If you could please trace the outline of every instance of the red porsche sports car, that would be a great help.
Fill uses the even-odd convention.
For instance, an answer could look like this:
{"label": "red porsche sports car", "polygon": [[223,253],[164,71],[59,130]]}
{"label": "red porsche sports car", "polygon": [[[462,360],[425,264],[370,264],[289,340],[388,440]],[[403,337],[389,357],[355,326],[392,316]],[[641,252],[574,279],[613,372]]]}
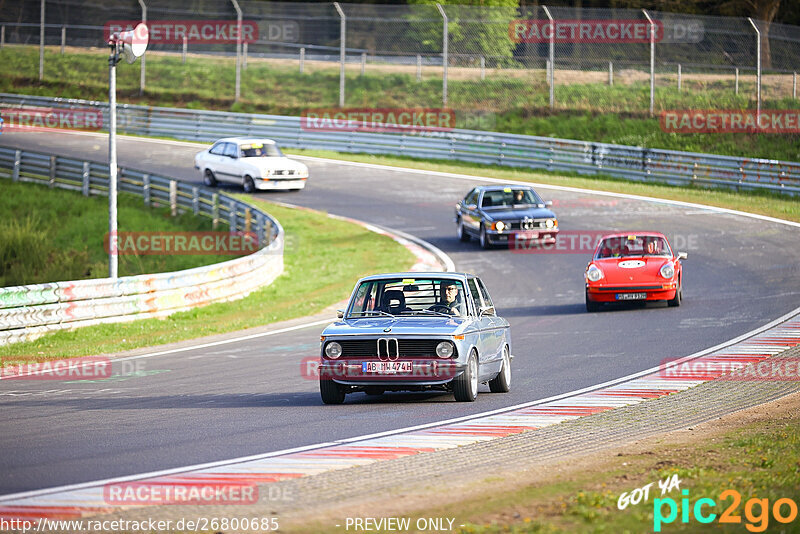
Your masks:
{"label": "red porsche sports car", "polygon": [[666,300],[669,306],[680,306],[682,298],[682,269],[681,260],[689,256],[684,252],[674,254],[665,235],[656,232],[635,233],[616,233],[603,236],[596,247],[592,261],[588,265],[585,273],[586,289],[586,309],[590,312],[597,311],[602,303],[634,301]]}

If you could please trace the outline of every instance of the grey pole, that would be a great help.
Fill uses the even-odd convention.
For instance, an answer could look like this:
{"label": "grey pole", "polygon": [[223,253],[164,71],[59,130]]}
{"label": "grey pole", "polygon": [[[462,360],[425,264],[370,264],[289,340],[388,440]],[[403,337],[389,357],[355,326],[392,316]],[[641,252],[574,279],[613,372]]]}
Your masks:
{"label": "grey pole", "polygon": [[437,3],[436,5],[443,19],[443,37],[442,54],[443,76],[443,106],[446,107],[448,100],[448,68],[449,60],[448,56],[449,38],[449,23],[448,18],[441,4]]}
{"label": "grey pole", "polygon": [[366,59],[367,55],[366,52],[362,52],[361,57],[361,76],[365,76]]}
{"label": "grey pole", "polygon": [[735,69],[735,94],[738,95],[739,91],[739,69],[737,66]]}
{"label": "grey pole", "polygon": [[755,23],[752,18],[748,17],[748,19],[755,31],[757,36],[757,48],[756,46],[757,54],[757,122],[760,122],[761,98],[762,90],[761,92],[762,76],[761,49],[761,32]]}
{"label": "grey pole", "polygon": [[5,25],[2,25],[2,27],[0,27],[0,49],[4,48],[5,42]]}
{"label": "grey pole", "polygon": [[116,248],[117,238],[117,173],[116,128],[116,73],[117,45],[113,44],[114,51],[109,59],[109,187],[108,191],[109,201],[109,278],[118,278],[118,260]]}
{"label": "grey pole", "polygon": [[416,58],[417,62],[416,77],[416,81],[419,82],[421,81],[422,64],[421,55],[417,54]]}
{"label": "grey pole", "polygon": [[61,32],[61,55],[64,55],[65,51],[66,35],[66,26],[62,25]]}
{"label": "grey pole", "polygon": [[682,89],[682,77],[681,64],[678,64],[677,69],[677,86],[679,93]]}
{"label": "grey pole", "polygon": [[246,70],[247,68],[248,45],[248,44],[249,43],[245,42],[243,44],[243,49],[242,56],[243,62],[242,66],[243,70]]}
{"label": "grey pole", "polygon": [[40,5],[40,35],[39,58],[39,80],[42,81],[44,72],[44,51],[45,29],[45,0],[41,0]]}
{"label": "grey pole", "polygon": [[613,62],[609,61],[608,66],[608,84],[609,86],[613,86]]}
{"label": "grey pole", "polygon": [[650,98],[649,113],[652,118],[654,115],[654,101],[655,79],[655,24],[645,9],[641,9],[649,23],[650,29],[649,33],[650,35]]}
{"label": "grey pole", "polygon": [[550,30],[549,45],[549,69],[548,73],[549,93],[549,99],[550,109],[553,110],[555,101],[554,94],[554,56],[555,34],[555,27],[554,20],[547,6],[543,5],[542,7],[550,22],[551,32]]}
{"label": "grey pole", "polygon": [[301,47],[300,51],[299,66],[299,74],[303,74],[304,70],[305,52],[305,47]]}
{"label": "grey pole", "polygon": [[242,12],[237,1],[238,0],[231,0],[232,3],[237,13],[237,30],[236,57],[235,89],[235,101],[238,101],[240,97],[241,69],[241,55],[242,43],[241,39],[242,23]]}
{"label": "grey pole", "polygon": [[485,57],[481,55],[480,60],[480,78],[481,80],[485,80]]}
{"label": "grey pole", "polygon": [[184,34],[182,41],[182,64],[185,64],[186,62],[188,46],[188,40],[186,36]]}
{"label": "grey pole", "polygon": [[793,86],[792,93],[792,98],[795,99],[797,98],[797,72],[793,72],[793,81],[792,88]]}
{"label": "grey pole", "polygon": [[340,17],[340,79],[339,102],[339,107],[344,107],[345,101],[345,72],[346,50],[346,17],[338,2],[334,2],[334,6]]}
{"label": "grey pole", "polygon": [[[146,65],[145,67],[146,59],[146,53],[141,56],[140,75],[140,89],[139,93],[141,97],[144,93],[146,81]],[[143,0],[138,0],[142,13],[142,23],[146,24],[147,20],[147,9],[145,4]]]}

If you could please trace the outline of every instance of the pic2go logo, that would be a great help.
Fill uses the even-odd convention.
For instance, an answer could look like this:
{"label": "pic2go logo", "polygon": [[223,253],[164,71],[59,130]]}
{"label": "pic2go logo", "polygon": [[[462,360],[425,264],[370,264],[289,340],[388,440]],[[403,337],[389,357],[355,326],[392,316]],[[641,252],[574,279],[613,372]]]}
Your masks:
{"label": "pic2go logo", "polygon": [[[696,521],[705,524],[711,523],[717,518],[717,514],[704,511],[704,508],[714,508],[717,504],[712,498],[702,498],[698,500],[691,507],[688,496],[690,491],[684,488],[680,506],[673,498],[655,498],[653,504],[654,509],[653,522],[654,532],[661,532],[663,524],[672,524],[681,512],[681,521],[684,525],[690,522],[690,509]],[[797,504],[790,498],[782,498],[775,501],[770,509],[769,499],[752,497],[746,502],[744,508],[744,514],[747,521],[745,525],[746,529],[751,532],[763,532],[769,527],[770,510],[777,522],[785,524],[790,523],[797,519],[798,511]],[[739,492],[731,488],[722,492],[719,496],[719,500],[723,501],[731,498],[732,502],[719,516],[718,523],[742,524],[742,518],[737,512],[742,499]],[[669,510],[665,517],[665,507]]]}

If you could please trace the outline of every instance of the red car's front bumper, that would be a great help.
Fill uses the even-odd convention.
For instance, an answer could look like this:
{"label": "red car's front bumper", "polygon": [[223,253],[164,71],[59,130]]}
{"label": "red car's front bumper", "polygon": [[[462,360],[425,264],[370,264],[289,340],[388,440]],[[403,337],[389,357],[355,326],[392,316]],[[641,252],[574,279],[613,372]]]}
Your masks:
{"label": "red car's front bumper", "polygon": [[[587,284],[586,289],[587,298],[593,302],[618,302],[650,300],[670,300],[675,298],[678,285],[675,281],[657,285],[621,285],[617,284],[611,285],[603,285]],[[640,298],[641,295],[645,295],[645,298]]]}

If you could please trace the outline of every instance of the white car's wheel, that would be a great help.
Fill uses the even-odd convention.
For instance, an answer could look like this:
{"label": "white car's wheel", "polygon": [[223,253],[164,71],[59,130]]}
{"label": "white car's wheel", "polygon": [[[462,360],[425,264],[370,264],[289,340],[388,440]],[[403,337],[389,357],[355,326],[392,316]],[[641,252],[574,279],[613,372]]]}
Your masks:
{"label": "white car's wheel", "polygon": [[244,192],[249,194],[255,192],[255,185],[253,179],[249,175],[245,175],[242,183]]}
{"label": "white car's wheel", "polygon": [[205,169],[203,181],[206,186],[211,187],[216,187],[217,181],[213,173],[210,169]]}

